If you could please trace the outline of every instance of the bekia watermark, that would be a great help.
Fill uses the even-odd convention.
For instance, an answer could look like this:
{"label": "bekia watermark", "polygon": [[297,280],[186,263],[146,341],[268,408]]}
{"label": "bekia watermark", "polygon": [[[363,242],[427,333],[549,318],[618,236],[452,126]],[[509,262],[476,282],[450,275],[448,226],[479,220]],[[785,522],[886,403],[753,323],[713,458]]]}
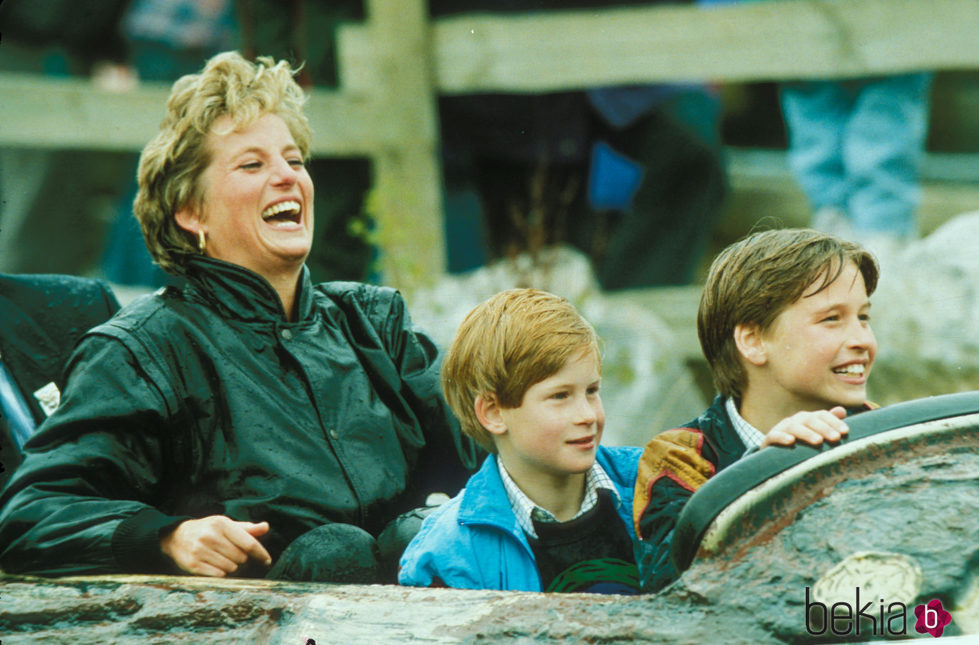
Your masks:
{"label": "bekia watermark", "polygon": [[[829,633],[836,636],[887,636],[908,635],[909,608],[904,602],[896,601],[887,602],[884,598],[862,597],[860,587],[854,587],[853,602],[841,600],[828,604],[815,599],[808,585],[805,590],[806,632],[811,635],[820,636]],[[951,623],[951,616],[944,608],[938,598],[917,606],[913,609],[914,629],[919,633],[928,633],[935,637],[941,636],[946,626]]]}
{"label": "bekia watermark", "polygon": [[830,634],[834,636],[879,637],[908,635],[910,623],[918,633],[940,637],[953,619],[937,598],[916,606],[909,613],[909,607],[922,591],[923,574],[921,568],[914,559],[904,554],[878,551],[862,551],[850,554],[825,573],[812,587],[805,587],[805,624],[808,634],[818,636]]}

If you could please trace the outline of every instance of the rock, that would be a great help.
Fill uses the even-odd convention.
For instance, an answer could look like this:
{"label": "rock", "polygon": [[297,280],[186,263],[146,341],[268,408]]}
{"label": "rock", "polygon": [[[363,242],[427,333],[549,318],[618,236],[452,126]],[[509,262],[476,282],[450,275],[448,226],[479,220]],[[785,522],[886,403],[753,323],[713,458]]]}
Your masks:
{"label": "rock", "polygon": [[444,348],[450,344],[458,325],[471,309],[490,296],[505,289],[517,287],[538,288],[567,298],[594,327],[603,341],[603,369],[602,396],[606,414],[605,445],[642,445],[654,434],[688,420],[701,413],[706,406],[704,397],[697,388],[681,354],[676,351],[677,342],[667,325],[652,311],[629,298],[627,293],[607,296],[600,289],[586,257],[571,248],[560,247],[497,262],[464,275],[443,277],[434,286],[409,293],[409,306],[413,320]]}
{"label": "rock", "polygon": [[979,384],[979,254],[979,211],[952,218],[926,238],[914,242],[884,265],[879,289],[873,296],[873,327],[878,340],[879,352],[871,382],[872,398],[882,404],[936,394],[975,389]]}

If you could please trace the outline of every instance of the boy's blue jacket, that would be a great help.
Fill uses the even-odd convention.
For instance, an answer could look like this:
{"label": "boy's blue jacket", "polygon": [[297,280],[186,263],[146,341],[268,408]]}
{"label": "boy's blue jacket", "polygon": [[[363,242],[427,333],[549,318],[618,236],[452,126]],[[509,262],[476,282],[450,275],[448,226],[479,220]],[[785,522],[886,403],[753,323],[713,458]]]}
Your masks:
{"label": "boy's blue jacket", "polygon": [[[400,561],[399,582],[404,585],[422,586],[443,585],[454,588],[530,591],[541,591],[541,584],[535,560],[526,536],[520,527],[512,510],[499,474],[496,455],[489,455],[477,473],[471,477],[463,491],[439,508],[425,520],[421,529],[408,546]],[[615,485],[619,498],[618,512],[635,544],[636,539],[632,516],[632,503],[639,458],[643,449],[636,447],[600,447],[595,458]]]}

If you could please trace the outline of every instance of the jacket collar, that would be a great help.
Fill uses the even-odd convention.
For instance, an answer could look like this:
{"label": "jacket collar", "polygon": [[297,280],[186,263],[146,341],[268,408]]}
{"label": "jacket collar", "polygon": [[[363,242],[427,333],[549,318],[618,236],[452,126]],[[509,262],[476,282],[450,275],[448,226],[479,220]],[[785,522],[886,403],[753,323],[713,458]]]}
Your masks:
{"label": "jacket collar", "polygon": [[521,536],[522,532],[512,511],[499,471],[498,461],[495,454],[490,454],[485,458],[481,467],[467,482],[460,505],[458,518],[461,523],[488,524]]}
{"label": "jacket collar", "polygon": [[[458,519],[460,523],[491,525],[520,537],[524,536],[512,509],[500,474],[497,456],[492,453],[485,458],[481,467],[468,481],[462,493]],[[615,448],[610,449],[600,446],[596,455],[596,463],[599,463],[613,483],[615,495],[619,504],[627,503],[630,509],[632,505],[632,488],[637,475],[639,453],[637,448],[634,458],[621,457],[618,462],[608,450],[619,450]],[[627,462],[629,465],[628,472],[622,472]],[[631,523],[626,523],[632,535]]]}
{"label": "jacket collar", "polygon": [[747,448],[738,435],[726,410],[725,399],[722,395],[717,395],[711,405],[698,420],[698,424],[706,442],[711,444],[718,457],[717,471],[725,468],[742,457]]}
{"label": "jacket collar", "polygon": [[[286,315],[277,292],[263,276],[241,266],[204,256],[194,255],[187,259],[187,292],[219,309],[224,316],[248,321],[286,320]],[[303,321],[311,316],[313,309],[312,286],[308,268],[304,265],[297,286],[297,321]]]}

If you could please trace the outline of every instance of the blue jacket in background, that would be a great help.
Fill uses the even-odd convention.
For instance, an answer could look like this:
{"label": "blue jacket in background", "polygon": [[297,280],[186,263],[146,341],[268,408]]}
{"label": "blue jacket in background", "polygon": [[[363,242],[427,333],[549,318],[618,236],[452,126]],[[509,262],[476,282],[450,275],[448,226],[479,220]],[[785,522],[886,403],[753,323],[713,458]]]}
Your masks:
{"label": "blue jacket in background", "polygon": [[[439,581],[452,588],[533,591],[542,591],[535,559],[526,536],[511,509],[498,468],[496,455],[489,455],[477,473],[470,478],[464,490],[429,516],[402,556],[399,569],[399,582],[404,585],[425,586],[439,585]],[[633,494],[641,449],[636,447],[600,447],[595,458],[613,482],[619,497],[618,512],[634,543],[636,538],[632,520]]]}

